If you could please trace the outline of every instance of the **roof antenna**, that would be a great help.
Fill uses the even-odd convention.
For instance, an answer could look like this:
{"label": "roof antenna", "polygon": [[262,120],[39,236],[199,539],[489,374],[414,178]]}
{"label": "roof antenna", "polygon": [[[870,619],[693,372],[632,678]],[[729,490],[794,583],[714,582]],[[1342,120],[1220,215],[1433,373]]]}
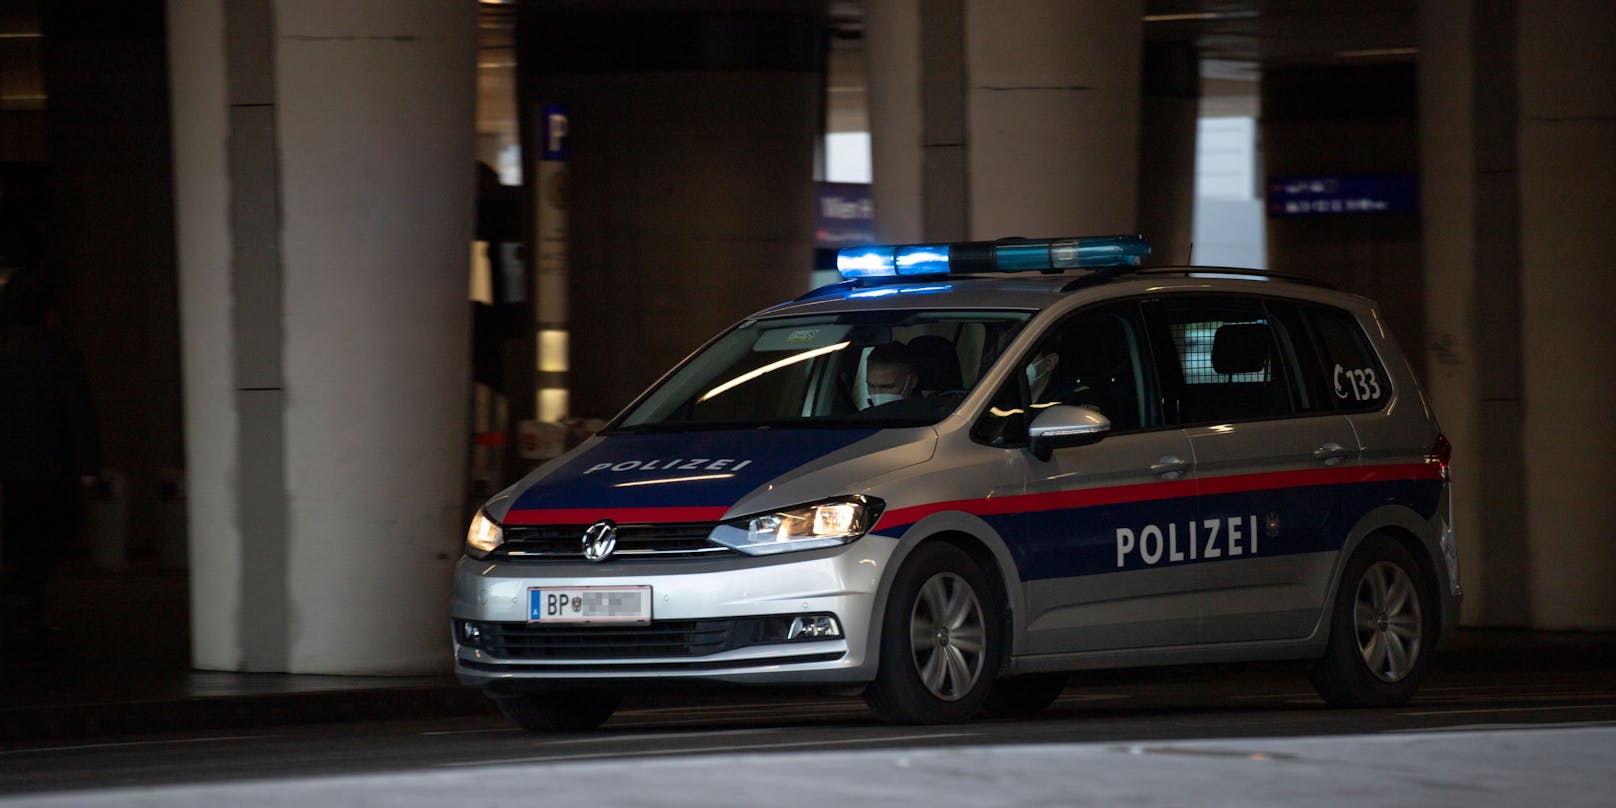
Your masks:
{"label": "roof antenna", "polygon": [[1189,243],[1185,263],[1186,266],[1193,266],[1193,239]]}

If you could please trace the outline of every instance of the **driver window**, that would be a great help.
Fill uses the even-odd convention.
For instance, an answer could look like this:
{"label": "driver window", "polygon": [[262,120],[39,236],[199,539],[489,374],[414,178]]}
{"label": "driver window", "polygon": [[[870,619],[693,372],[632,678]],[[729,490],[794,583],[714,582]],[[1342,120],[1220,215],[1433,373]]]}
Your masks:
{"label": "driver window", "polygon": [[1123,432],[1153,426],[1157,423],[1146,385],[1145,342],[1143,327],[1134,306],[1127,304],[1077,313],[1051,329],[1029,354],[1022,366],[1028,385],[1033,417],[1040,408],[1058,404],[1082,406],[1096,410],[1111,421],[1113,431]]}
{"label": "driver window", "polygon": [[[1085,406],[1099,411],[1111,421],[1113,431],[1120,432],[1160,426],[1161,419],[1151,387],[1144,328],[1136,305],[1129,303],[1076,313],[1048,331],[1018,365],[1018,371],[1003,384],[972,428],[973,440],[996,447],[1025,446],[1027,425],[1041,408],[1057,404]],[[1031,400],[1030,408],[1022,403]]]}

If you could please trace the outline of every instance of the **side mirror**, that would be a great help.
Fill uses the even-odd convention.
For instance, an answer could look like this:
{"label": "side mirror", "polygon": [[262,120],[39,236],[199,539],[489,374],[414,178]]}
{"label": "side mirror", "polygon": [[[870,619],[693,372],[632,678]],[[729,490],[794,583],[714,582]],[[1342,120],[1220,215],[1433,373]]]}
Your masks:
{"label": "side mirror", "polygon": [[1111,421],[1099,412],[1087,407],[1067,405],[1054,405],[1046,408],[1034,418],[1029,429],[1029,451],[1041,461],[1049,461],[1054,450],[1092,444],[1102,439],[1111,430]]}

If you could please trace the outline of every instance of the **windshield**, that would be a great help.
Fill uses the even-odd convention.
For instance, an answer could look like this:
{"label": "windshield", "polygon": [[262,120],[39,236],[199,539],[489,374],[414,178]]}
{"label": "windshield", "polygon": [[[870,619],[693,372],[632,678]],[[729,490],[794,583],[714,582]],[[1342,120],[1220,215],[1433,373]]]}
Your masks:
{"label": "windshield", "polygon": [[745,321],[694,356],[622,417],[613,428],[632,432],[733,427],[888,427],[932,425],[953,411],[1031,315],[1031,311],[893,310]]}

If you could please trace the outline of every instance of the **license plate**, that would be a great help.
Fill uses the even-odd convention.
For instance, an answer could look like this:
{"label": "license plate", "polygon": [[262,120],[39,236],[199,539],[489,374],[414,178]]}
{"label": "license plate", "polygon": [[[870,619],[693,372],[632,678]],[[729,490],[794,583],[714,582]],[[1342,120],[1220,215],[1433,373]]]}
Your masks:
{"label": "license plate", "polygon": [[651,620],[651,588],[647,586],[629,587],[594,587],[530,588],[529,593],[529,621],[543,623],[591,623],[648,624]]}

